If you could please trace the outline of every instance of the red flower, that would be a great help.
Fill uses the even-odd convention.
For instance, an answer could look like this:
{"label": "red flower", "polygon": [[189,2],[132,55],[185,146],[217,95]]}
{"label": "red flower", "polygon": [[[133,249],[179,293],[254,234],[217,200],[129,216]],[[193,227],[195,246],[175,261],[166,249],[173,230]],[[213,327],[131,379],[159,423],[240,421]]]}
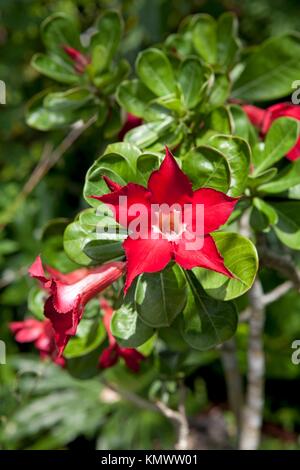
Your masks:
{"label": "red flower", "polygon": [[124,122],[123,126],[118,135],[119,140],[123,140],[126,133],[130,131],[132,129],[137,127],[141,125],[143,121],[142,119],[133,115],[129,113],[128,112],[127,117],[125,123]]}
{"label": "red flower", "polygon": [[[147,188],[137,184],[130,183],[122,187],[104,177],[111,193],[100,196],[91,196],[109,205],[114,209],[116,220],[130,229],[132,224],[137,222],[137,218],[143,213],[141,224],[146,227],[142,237],[133,237],[130,233],[123,244],[127,260],[127,277],[125,287],[125,293],[135,277],[144,272],[152,273],[162,270],[173,259],[186,270],[199,266],[221,273],[229,277],[233,277],[231,272],[225,267],[223,258],[218,251],[214,241],[210,234],[225,223],[233,210],[237,200],[213,189],[203,188],[193,191],[191,182],[178,166],[171,152],[166,148],[166,155],[159,169],[153,172],[150,176]],[[204,210],[204,222],[200,228],[197,223],[197,209],[200,205]],[[181,220],[186,213],[190,215],[188,222],[184,224]],[[136,211],[136,204],[145,210]],[[170,211],[164,209],[167,204]]]}
{"label": "red flower", "polygon": [[90,62],[90,59],[76,49],[66,45],[64,45],[63,48],[67,55],[71,58],[74,63],[74,69],[80,74],[84,73],[85,69]]}
{"label": "red flower", "polygon": [[40,353],[41,358],[50,357],[54,362],[63,367],[65,366],[65,359],[62,357],[57,357],[54,333],[50,320],[39,321],[33,318],[28,318],[23,321],[9,323],[10,329],[15,336],[16,341],[20,343],[34,342],[34,346]]}
{"label": "red flower", "polygon": [[99,359],[99,366],[102,368],[108,368],[114,366],[118,362],[119,358],[123,358],[128,368],[134,372],[138,372],[140,368],[140,362],[146,358],[135,349],[131,348],[123,348],[118,345],[116,340],[113,336],[110,329],[110,324],[111,318],[113,314],[113,310],[105,299],[101,299],[100,303],[101,307],[104,311],[104,316],[103,321],[108,335],[109,345],[107,348],[103,350],[101,355]]}
{"label": "red flower", "polygon": [[44,289],[48,291],[50,295],[45,303],[44,312],[45,316],[50,320],[55,333],[55,340],[58,350],[58,355],[61,355],[67,343],[71,336],[75,335],[79,323],[83,314],[85,304],[91,299],[119,278],[123,274],[125,262],[112,262],[104,264],[100,267],[89,269],[83,268],[68,274],[63,274],[47,266],[47,272],[53,276],[46,277],[40,257],[37,258],[29,269],[29,274],[40,281]]}
{"label": "red flower", "polygon": [[[275,120],[281,117],[290,117],[295,119],[300,120],[300,106],[287,103],[279,103],[269,107],[266,109],[262,109],[255,106],[249,105],[244,105],[243,108],[247,114],[250,120],[255,126],[259,128],[263,136],[267,133],[270,127]],[[300,158],[300,136],[295,145],[287,154],[287,158],[292,161]]]}

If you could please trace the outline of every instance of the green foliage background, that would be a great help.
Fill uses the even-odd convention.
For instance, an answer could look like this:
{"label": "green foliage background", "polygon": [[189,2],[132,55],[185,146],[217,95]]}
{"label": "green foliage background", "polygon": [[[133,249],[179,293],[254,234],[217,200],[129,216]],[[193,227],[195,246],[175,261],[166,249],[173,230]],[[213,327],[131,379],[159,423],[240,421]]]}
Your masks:
{"label": "green foliage background", "polygon": [[[0,236],[1,295],[0,338],[6,342],[8,357],[7,365],[0,365],[0,423],[10,425],[5,435],[0,432],[0,448],[111,448],[167,448],[173,445],[174,435],[169,423],[162,417],[150,411],[140,411],[122,402],[115,403],[112,397],[103,397],[97,379],[78,380],[52,365],[41,365],[31,347],[17,347],[6,327],[9,321],[22,319],[26,313],[28,289],[32,284],[26,275],[26,268],[41,249],[41,234],[48,219],[72,217],[86,205],[81,196],[85,172],[104,148],[95,128],[88,131],[38,185],[28,197],[22,196],[22,189],[36,164],[46,140],[56,144],[63,138],[63,132],[57,131],[45,134],[31,129],[25,124],[26,104],[33,95],[50,85],[51,81],[35,72],[29,64],[34,53],[43,51],[40,34],[40,24],[51,12],[62,11],[80,21],[83,30],[87,28],[102,9],[109,7],[120,10],[125,20],[126,40],[122,42],[123,52],[132,63],[138,51],[163,39],[176,29],[181,20],[190,13],[203,12],[217,16],[228,9],[236,12],[240,20],[240,34],[243,39],[254,46],[267,37],[291,30],[300,30],[300,8],[297,0],[192,1],[176,0],[97,0],[0,0],[0,79],[5,81],[7,88],[7,105],[0,107],[0,183],[1,187],[0,210],[0,224],[4,226]],[[291,364],[292,342],[300,337],[300,300],[296,293],[291,292],[268,308],[265,338],[267,361],[266,394],[264,448],[300,448],[296,438],[300,431],[299,387],[300,383],[300,367]],[[219,357],[216,351],[201,355],[201,364],[193,374],[191,380],[195,393],[188,398],[189,413],[205,414],[211,405],[223,405],[226,401],[225,386]],[[241,367],[245,373],[247,328],[241,324],[238,334]],[[116,367],[111,374],[123,374],[123,380],[134,390],[136,386],[131,375]],[[155,365],[152,376],[143,373],[139,387],[145,386],[155,380]],[[266,273],[264,283],[270,288],[276,284],[277,278]],[[164,384],[164,392],[172,397],[172,379]],[[119,432],[119,422],[126,422],[126,435]],[[52,261],[50,248],[47,252],[48,262]],[[195,364],[200,362],[199,357],[195,357]]]}

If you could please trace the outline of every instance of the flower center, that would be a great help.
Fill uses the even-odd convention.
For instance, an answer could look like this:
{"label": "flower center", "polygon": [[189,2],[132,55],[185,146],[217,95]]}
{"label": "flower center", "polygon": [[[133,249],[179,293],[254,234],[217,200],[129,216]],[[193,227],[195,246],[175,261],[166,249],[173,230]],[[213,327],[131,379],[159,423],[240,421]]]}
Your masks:
{"label": "flower center", "polygon": [[178,241],[181,237],[182,233],[186,230],[186,224],[182,223],[182,211],[174,209],[169,211],[161,210],[155,213],[155,222],[152,228],[154,233],[159,233],[165,238],[169,241]]}

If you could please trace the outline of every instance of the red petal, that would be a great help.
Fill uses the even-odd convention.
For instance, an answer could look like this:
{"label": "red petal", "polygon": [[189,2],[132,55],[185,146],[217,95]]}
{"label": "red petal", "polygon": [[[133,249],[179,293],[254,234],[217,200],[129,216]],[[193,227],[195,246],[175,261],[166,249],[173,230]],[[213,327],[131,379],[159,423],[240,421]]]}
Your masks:
{"label": "red petal", "polygon": [[213,189],[205,188],[200,188],[194,192],[193,199],[193,204],[204,204],[204,233],[206,234],[211,232],[217,229],[224,224],[225,224],[232,212],[239,198],[234,198],[230,197],[223,193]]}
{"label": "red petal", "polygon": [[50,266],[47,265],[46,268],[47,272],[56,280],[68,285],[73,284],[77,282],[82,279],[89,274],[89,269],[85,268],[80,268],[74,271],[67,273],[63,273]]}
{"label": "red petal", "polygon": [[143,121],[142,119],[133,115],[129,113],[128,112],[126,121],[118,134],[118,139],[121,140],[125,139],[124,138],[124,137],[128,131],[141,125]]}
{"label": "red petal", "polygon": [[290,104],[285,102],[286,103],[279,103],[269,107],[268,110],[271,114],[273,120],[278,118],[281,117],[291,117],[300,120],[300,107],[297,105]]}
{"label": "red petal", "polygon": [[39,280],[43,285],[46,289],[49,287],[48,283],[50,282],[49,281],[45,275],[45,273],[42,264],[41,258],[42,257],[38,256],[37,257],[31,266],[29,267],[28,272],[30,275],[32,277]]}
{"label": "red petal", "polygon": [[116,339],[114,337],[111,332],[110,323],[111,325],[111,319],[114,312],[112,308],[105,298],[101,298],[100,301],[100,306],[104,313],[103,319],[103,323],[105,327],[108,336],[109,342],[110,345],[114,345],[116,343]]}
{"label": "red petal", "polygon": [[124,273],[125,267],[125,262],[108,262],[99,267],[88,270],[88,274],[82,279],[72,284],[64,284],[58,281],[53,281],[52,289],[53,297],[53,303],[57,311],[62,313],[66,313],[71,310],[78,301],[79,297],[82,305],[84,305],[92,298],[114,282]]}
{"label": "red petal", "polygon": [[300,138],[299,138],[296,144],[287,154],[287,158],[292,161],[298,160],[300,157]]}
{"label": "red petal", "polygon": [[103,178],[108,187],[112,192],[117,191],[118,191],[123,187],[117,183],[113,181],[109,178],[107,176],[103,175]]}
{"label": "red petal", "polygon": [[132,348],[120,348],[120,355],[124,360],[128,368],[132,370],[134,372],[138,372],[140,368],[140,362],[146,358],[140,353],[136,350]]}
{"label": "red petal", "polygon": [[210,235],[205,235],[204,240],[203,247],[198,250],[188,250],[186,246],[186,240],[181,240],[175,247],[175,261],[181,266],[185,269],[191,269],[195,267],[201,267],[218,272],[232,278],[233,276],[231,272],[225,267],[224,263],[224,259],[218,251],[215,243],[213,239]]}
{"label": "red petal", "polygon": [[[132,215],[128,215],[128,211],[130,207],[134,204],[138,204],[142,205],[146,213],[151,215],[150,200],[151,193],[147,189],[140,185],[132,183],[129,184],[114,192],[100,196],[92,196],[93,198],[101,201],[114,209],[115,215],[116,220],[122,225],[127,227],[129,223],[137,217],[140,213],[135,213]],[[126,197],[125,201],[120,201],[119,197]]]}
{"label": "red petal", "polygon": [[155,240],[151,239],[133,239],[129,237],[122,243],[125,250],[127,261],[127,275],[124,289],[124,293],[126,293],[135,277],[144,272],[149,273],[160,271],[168,264],[171,259],[171,245],[166,239],[159,239]]}
{"label": "red petal", "polygon": [[83,308],[80,302],[80,298],[76,303],[71,311],[66,313],[58,313],[53,304],[53,298],[49,297],[45,304],[44,313],[46,317],[50,320],[55,334],[55,340],[58,350],[58,356],[62,356],[61,355],[70,337],[76,334],[77,327],[82,317],[83,312]]}
{"label": "red petal", "polygon": [[115,345],[111,345],[103,350],[100,356],[99,361],[99,366],[102,368],[108,368],[114,366],[117,362],[119,358],[119,348],[116,343]]}
{"label": "red petal", "polygon": [[249,119],[255,127],[261,128],[262,125],[265,118],[266,112],[266,110],[260,108],[252,105],[246,105],[242,106],[243,109],[246,113]]}
{"label": "red petal", "polygon": [[20,322],[14,322],[10,323],[10,329],[15,335],[15,340],[21,343],[32,342],[36,340],[43,332],[43,322],[36,320],[32,318],[29,318],[25,320]]}
{"label": "red petal", "polygon": [[148,188],[152,194],[151,202],[158,204],[169,204],[170,206],[175,203],[181,203],[188,202],[192,195],[192,184],[179,167],[174,157],[166,146],[166,155],[159,169],[153,172],[150,177],[148,183]]}

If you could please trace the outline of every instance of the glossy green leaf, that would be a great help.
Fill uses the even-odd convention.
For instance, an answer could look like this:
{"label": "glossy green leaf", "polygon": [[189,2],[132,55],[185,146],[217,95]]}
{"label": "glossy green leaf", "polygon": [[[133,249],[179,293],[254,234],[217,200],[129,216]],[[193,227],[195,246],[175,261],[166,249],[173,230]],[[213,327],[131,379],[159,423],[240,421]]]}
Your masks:
{"label": "glossy green leaf", "polygon": [[100,346],[100,344],[105,340],[106,334],[104,326],[101,320],[97,319],[82,319],[79,325],[75,336],[71,338],[66,347],[64,351],[64,358],[70,359],[79,357],[84,356],[90,353]]}
{"label": "glossy green leaf", "polygon": [[[143,154],[137,147],[125,142],[120,143],[112,144],[108,146],[104,154],[98,158],[87,172],[84,190],[84,197],[90,206],[97,207],[102,203],[89,197],[92,195],[98,195],[105,194],[109,191],[102,177],[104,174],[121,185],[125,185],[130,182],[135,182],[146,186],[151,171],[159,166],[160,158],[158,154],[150,153]],[[145,159],[145,155],[147,158],[147,172],[144,167],[139,167]]]}
{"label": "glossy green leaf", "polygon": [[206,14],[199,14],[193,28],[193,43],[196,50],[201,57],[207,62],[211,64],[216,63],[217,57],[217,24],[215,20],[210,16]]}
{"label": "glossy green leaf", "polygon": [[127,142],[143,149],[151,149],[156,150],[157,146],[161,150],[165,145],[170,145],[174,146],[178,144],[182,139],[182,135],[180,132],[180,128],[176,127],[172,117],[167,117],[163,120],[157,121],[144,124],[126,133],[125,140]]}
{"label": "glossy green leaf", "polygon": [[125,81],[121,83],[117,91],[117,99],[120,105],[120,106],[124,107],[126,111],[138,117],[142,117],[148,120],[156,120],[159,114],[149,108],[149,102],[155,98],[155,95],[151,92],[148,89],[140,80],[131,80],[129,81]]}
{"label": "glossy green leaf", "polygon": [[222,153],[212,147],[202,145],[189,151],[185,156],[183,162],[183,170],[190,178],[196,188],[202,187],[209,187],[226,193],[229,189],[230,185],[230,168],[226,158]]}
{"label": "glossy green leaf", "polygon": [[186,302],[186,282],[181,270],[176,265],[172,267],[168,267],[164,270],[158,273],[148,274],[146,273],[139,277],[136,288],[135,296],[135,300],[137,311],[143,322],[152,327],[158,327],[169,326],[184,307]]}
{"label": "glossy green leaf", "polygon": [[275,164],[279,160],[284,157],[297,141],[299,133],[299,123],[295,119],[283,117],[275,120],[267,133],[265,140],[265,145],[262,160],[255,169],[253,175],[255,176]]}
{"label": "glossy green leaf", "polygon": [[231,278],[213,271],[201,268],[194,268],[193,271],[207,293],[212,297],[222,300],[230,300],[240,296],[250,289],[254,281],[258,266],[258,258],[256,250],[252,242],[239,234],[227,232],[216,232],[212,234],[218,249],[224,259],[225,266],[231,271],[235,278]]}
{"label": "glossy green leaf", "polygon": [[[223,302],[209,297],[203,289],[193,272],[187,270],[186,274],[189,280],[190,291],[189,295],[193,296],[193,307],[189,312],[189,316],[182,315],[181,324],[181,333],[185,341],[193,348],[199,350],[206,350],[224,342],[234,335],[237,327],[238,317],[235,305],[231,302]],[[199,327],[199,322],[201,322],[201,330]]]}
{"label": "glossy green leaf", "polygon": [[47,18],[42,25],[42,34],[43,40],[45,44],[49,51],[54,52],[67,58],[67,56],[63,50],[63,46],[70,46],[80,50],[81,44],[80,46],[79,31],[75,23],[68,16],[63,13],[55,13]]}
{"label": "glossy green leaf", "polygon": [[56,111],[75,110],[85,105],[92,100],[93,100],[93,96],[89,90],[85,88],[81,88],[77,87],[79,88],[70,89],[64,92],[60,92],[50,93],[45,97],[44,101],[44,105],[48,110]]}
{"label": "glossy green leaf", "polygon": [[272,225],[276,224],[278,221],[278,216],[276,210],[269,204],[265,201],[257,197],[256,197],[254,198],[253,199],[253,206],[258,210],[264,214],[268,220],[269,224]]}
{"label": "glossy green leaf", "polygon": [[251,175],[249,175],[248,180],[248,185],[252,188],[258,187],[259,186],[270,181],[271,180],[276,176],[278,171],[277,168],[271,168],[267,170],[266,170],[261,173],[256,177],[254,177]]}
{"label": "glossy green leaf", "polygon": [[219,17],[217,23],[217,65],[227,67],[231,66],[234,61],[237,52],[239,48],[239,42],[237,36],[237,30],[238,28],[237,19],[235,15],[229,12],[226,12]]}
{"label": "glossy green leaf", "polygon": [[205,69],[199,60],[195,58],[187,58],[181,65],[179,72],[178,79],[183,95],[185,106],[190,109],[194,108],[201,100],[207,84],[207,80],[205,76]]}
{"label": "glossy green leaf", "polygon": [[230,186],[227,194],[234,197],[240,196],[244,191],[246,187],[250,166],[251,157],[250,152],[250,148],[247,142],[239,137],[222,135],[216,135],[211,138],[208,143],[217,149],[225,155],[227,161],[230,169]]}
{"label": "glossy green leaf", "polygon": [[94,73],[99,73],[109,65],[112,59],[115,54],[120,42],[122,33],[122,26],[121,19],[118,13],[114,11],[108,11],[101,15],[96,24],[97,32],[92,36],[91,41],[92,61],[91,65]]}
{"label": "glossy green leaf", "polygon": [[137,74],[142,81],[147,87],[150,90],[157,96],[163,96],[171,94],[176,95],[177,91],[176,82],[171,65],[166,55],[158,49],[151,48],[139,53],[136,65]]}
{"label": "glossy green leaf", "polygon": [[229,80],[227,76],[223,74],[215,74],[215,78],[210,91],[207,102],[204,104],[203,108],[204,112],[207,112],[218,107],[223,105],[226,101],[229,96],[230,92],[230,84]]}
{"label": "glossy green leaf", "polygon": [[280,172],[276,178],[270,182],[266,182],[259,187],[259,191],[263,191],[265,193],[272,194],[276,194],[287,190],[300,183],[300,161],[296,161],[288,165],[284,170]]}
{"label": "glossy green leaf", "polygon": [[72,65],[62,61],[59,57],[51,57],[41,53],[38,53],[33,56],[31,63],[32,67],[40,73],[46,76],[62,83],[73,85],[79,83],[80,79],[80,75],[76,74]]}
{"label": "glossy green leaf", "polygon": [[245,67],[240,75],[234,84],[232,96],[249,102],[274,100],[289,95],[292,91],[292,85],[294,81],[299,79],[300,67],[300,42],[298,34],[286,34],[281,36],[269,39],[259,46],[253,49],[252,53],[248,55],[245,61]]}
{"label": "glossy green leaf", "polygon": [[300,203],[297,201],[286,202],[272,203],[272,205],[276,211],[279,218],[278,223],[273,227],[279,240],[290,248],[296,250],[300,250]]}
{"label": "glossy green leaf", "polygon": [[42,289],[38,286],[34,286],[29,290],[28,297],[28,309],[37,319],[42,321],[45,319],[44,312],[44,304],[46,299],[48,295],[47,292]]}
{"label": "glossy green leaf", "polygon": [[153,336],[154,332],[153,328],[150,327],[145,324],[138,315],[133,302],[127,301],[125,298],[123,305],[119,309],[115,311],[111,321],[111,330],[113,335],[117,338],[118,344],[124,347],[136,348],[144,344],[149,338]]}

